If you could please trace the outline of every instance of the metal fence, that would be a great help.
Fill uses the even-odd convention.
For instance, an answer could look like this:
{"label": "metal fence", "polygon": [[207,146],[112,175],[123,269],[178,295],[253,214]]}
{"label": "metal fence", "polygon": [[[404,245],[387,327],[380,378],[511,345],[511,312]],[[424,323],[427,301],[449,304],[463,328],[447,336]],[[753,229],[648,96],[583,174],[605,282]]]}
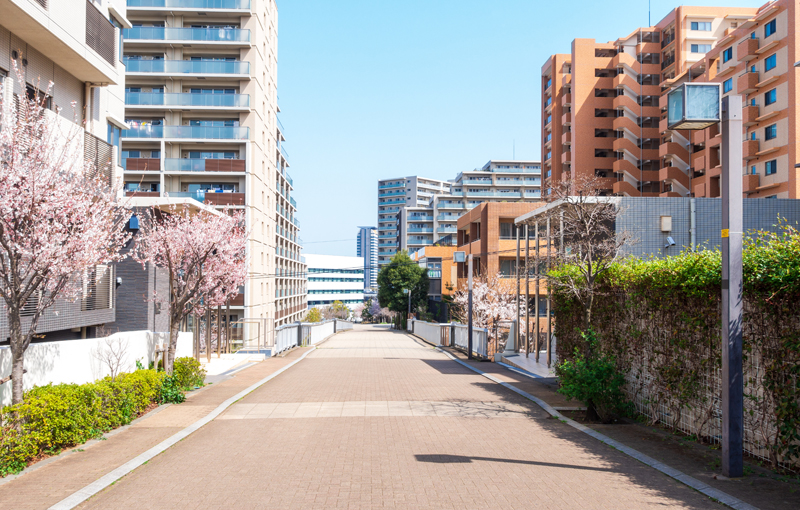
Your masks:
{"label": "metal fence", "polygon": [[[480,328],[473,328],[473,352],[479,356],[488,357],[488,330]],[[454,347],[466,352],[468,348],[468,326],[460,324],[453,324],[453,340]]]}
{"label": "metal fence", "polygon": [[441,338],[442,340],[442,329],[450,328],[450,324],[443,324],[433,323],[416,320],[411,320],[410,323],[412,333],[435,345],[442,345]]}
{"label": "metal fence", "polygon": [[354,328],[353,324],[347,321],[333,320],[329,320],[317,323],[295,323],[282,326],[277,328],[275,334],[275,343],[272,353],[272,357],[295,347],[314,345],[328,338],[337,332]]}
{"label": "metal fence", "polygon": [[[466,352],[468,347],[468,326],[455,323],[433,323],[416,320],[409,320],[409,330],[414,334],[435,345],[444,346],[450,346]],[[473,327],[473,353],[479,356],[489,358],[489,335],[487,329],[477,328]]]}
{"label": "metal fence", "polygon": [[336,319],[335,322],[335,328],[336,332],[350,330],[352,330],[354,326],[353,322]]}

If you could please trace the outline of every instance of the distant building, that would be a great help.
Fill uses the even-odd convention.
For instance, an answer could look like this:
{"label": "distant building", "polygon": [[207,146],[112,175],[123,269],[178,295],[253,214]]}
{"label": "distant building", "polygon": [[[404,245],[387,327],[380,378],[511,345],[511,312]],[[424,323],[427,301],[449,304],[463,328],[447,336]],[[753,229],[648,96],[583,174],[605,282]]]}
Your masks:
{"label": "distant building", "polygon": [[328,255],[304,254],[308,270],[308,304],[309,308],[329,306],[336,301],[341,301],[351,309],[364,301],[364,259],[360,257],[334,256]]}
{"label": "distant building", "polygon": [[414,176],[378,180],[378,265],[382,266],[388,263],[397,252],[398,244],[397,213],[405,207],[427,206],[433,196],[449,193],[451,183],[444,181]]}
{"label": "distant building", "polygon": [[364,258],[364,289],[377,288],[378,262],[378,232],[376,227],[359,227],[357,243],[357,256]]}

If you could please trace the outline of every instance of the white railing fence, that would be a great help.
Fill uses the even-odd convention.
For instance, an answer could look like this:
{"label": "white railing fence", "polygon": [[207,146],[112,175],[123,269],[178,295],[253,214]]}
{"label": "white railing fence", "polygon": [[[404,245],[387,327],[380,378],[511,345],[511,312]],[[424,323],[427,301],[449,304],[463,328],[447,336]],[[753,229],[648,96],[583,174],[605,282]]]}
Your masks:
{"label": "white railing fence", "polygon": [[[468,326],[454,323],[433,323],[416,320],[409,320],[409,331],[432,344],[439,346],[450,346],[466,352],[468,347]],[[488,357],[488,330],[480,328],[473,327],[473,353],[484,357]]]}
{"label": "white railing fence", "polygon": [[[488,329],[476,328],[473,327],[473,352],[484,357],[488,357]],[[460,324],[453,324],[454,347],[466,352],[468,347],[468,326]]]}
{"label": "white railing fence", "polygon": [[415,320],[410,320],[410,325],[412,333],[435,345],[442,345],[441,341],[442,335],[441,329],[445,328],[449,328],[450,324],[441,324]]}
{"label": "white railing fence", "polygon": [[281,326],[276,329],[275,340],[275,345],[272,351],[272,356],[280,354],[294,347],[314,345],[328,338],[337,332],[353,329],[353,323],[346,321],[334,319],[316,323],[294,323]]}
{"label": "white railing fence", "polygon": [[335,326],[336,332],[350,330],[352,330],[354,326],[354,323],[350,321],[340,320],[341,319],[336,319],[336,328]]}

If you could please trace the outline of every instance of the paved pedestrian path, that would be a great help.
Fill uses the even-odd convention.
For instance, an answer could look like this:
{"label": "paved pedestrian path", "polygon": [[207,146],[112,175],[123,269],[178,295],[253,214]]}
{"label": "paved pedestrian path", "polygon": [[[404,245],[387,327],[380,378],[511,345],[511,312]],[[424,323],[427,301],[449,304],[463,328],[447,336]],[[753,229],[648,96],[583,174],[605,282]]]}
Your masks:
{"label": "paved pedestrian path", "polygon": [[185,403],[165,407],[117,433],[110,434],[107,439],[88,446],[80,446],[53,459],[29,473],[0,485],[0,510],[45,509],[65,498],[207,415],[221,403],[246,388],[297,359],[308,349],[297,349],[284,358],[272,358],[239,372],[233,377],[190,394]]}
{"label": "paved pedestrian path", "polygon": [[80,506],[93,509],[188,508],[548,508],[713,508],[717,505],[703,495],[552,418],[535,404],[463,367],[418,340],[401,333],[360,326],[327,341],[305,359],[248,395],[210,423]]}

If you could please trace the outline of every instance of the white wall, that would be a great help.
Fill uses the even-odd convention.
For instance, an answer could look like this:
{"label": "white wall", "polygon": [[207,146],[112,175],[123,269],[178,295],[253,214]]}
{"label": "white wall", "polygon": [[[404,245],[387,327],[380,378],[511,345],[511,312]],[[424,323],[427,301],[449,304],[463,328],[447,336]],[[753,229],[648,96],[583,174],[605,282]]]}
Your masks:
{"label": "white wall", "polygon": [[[25,390],[46,384],[73,383],[80,384],[94,381],[110,374],[109,368],[98,358],[99,354],[108,348],[105,338],[96,338],[31,344],[25,354],[24,366],[27,371],[23,379]],[[125,356],[119,372],[130,372],[136,369],[136,359],[140,360],[146,367],[154,358],[155,347],[168,343],[168,333],[156,333],[148,331],[135,331],[115,334],[107,338],[112,342],[119,342],[125,346]],[[176,357],[192,356],[192,334],[188,332],[179,333]],[[11,372],[11,351],[9,346],[1,346],[0,351],[0,378],[6,378]],[[11,401],[11,381],[0,385],[0,406],[8,405]]]}

